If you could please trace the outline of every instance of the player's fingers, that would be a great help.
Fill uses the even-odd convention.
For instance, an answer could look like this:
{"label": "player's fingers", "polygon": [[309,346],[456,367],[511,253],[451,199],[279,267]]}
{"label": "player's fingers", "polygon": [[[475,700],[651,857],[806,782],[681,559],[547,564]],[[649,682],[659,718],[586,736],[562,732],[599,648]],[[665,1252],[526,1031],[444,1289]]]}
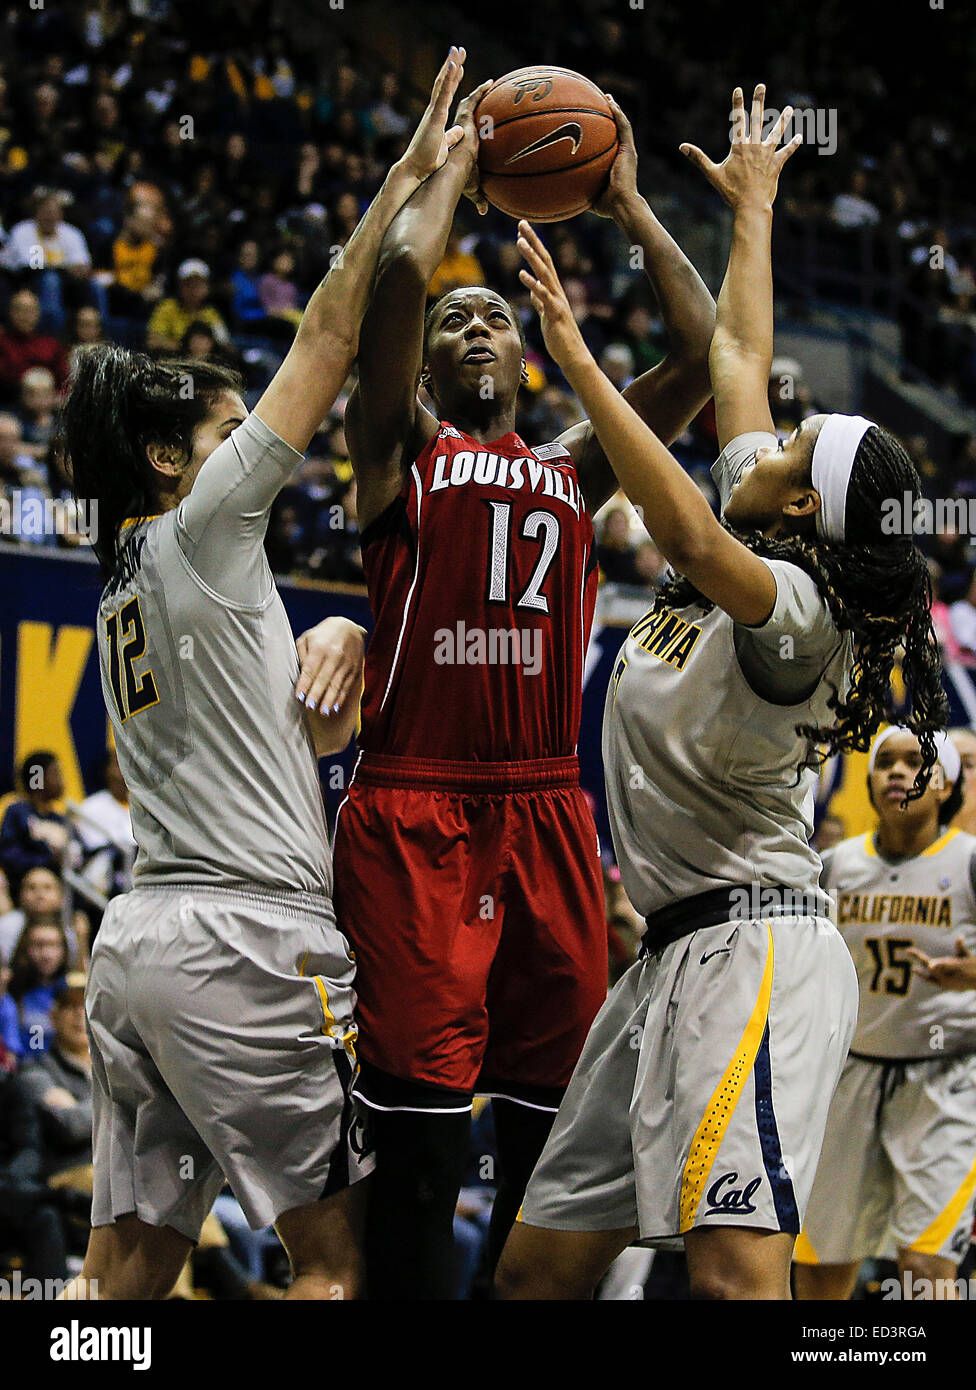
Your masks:
{"label": "player's fingers", "polygon": [[743,143],[746,135],[744,97],[742,88],[737,86],[734,90],[732,96],[732,105],[731,120],[732,129],[731,144]]}
{"label": "player's fingers", "polygon": [[337,671],[325,691],[321,707],[323,713],[333,715],[337,713],[350,693],[356,673],[355,667],[350,663]]}
{"label": "player's fingers", "polygon": [[546,265],[538,250],[521,230],[523,224],[519,223],[520,231],[517,241],[517,247],[520,253],[530,266],[536,279],[542,281],[545,277]]}
{"label": "player's fingers", "polygon": [[493,83],[494,79],[487,79],[474,89],[463,99],[459,108],[459,115],[462,109],[467,112],[473,109],[478,103],[489,88]]}
{"label": "player's fingers", "polygon": [[763,120],[765,89],[765,85],[760,83],[755,88],[752,102],[749,138],[751,143],[760,143]]}
{"label": "player's fingers", "polygon": [[332,653],[321,663],[311,682],[305,702],[307,708],[313,711],[321,707],[327,713],[323,705],[323,698],[336,673],[342,655]]}
{"label": "player's fingers", "polygon": [[685,155],[688,159],[708,177],[710,178],[718,166],[698,147],[686,142],[679,146],[679,151]]}
{"label": "player's fingers", "polygon": [[519,223],[520,238],[526,242],[531,249],[534,257],[533,263],[538,263],[542,271],[539,278],[551,288],[558,289],[560,284],[554,263],[549,252],[531,224],[523,219]]}
{"label": "player's fingers", "polygon": [[787,106],[780,114],[763,143],[774,148],[778,146],[783,135],[792,118],[793,110],[792,106]]}
{"label": "player's fingers", "polygon": [[454,125],[445,132],[445,137],[448,150],[453,149],[464,137],[464,129],[459,125]]}
{"label": "player's fingers", "polygon": [[778,165],[780,169],[793,155],[803,142],[803,136],[798,133],[784,146],[777,153]]}
{"label": "player's fingers", "polygon": [[906,954],[914,960],[920,968],[915,972],[921,974],[926,975],[930,974],[933,962],[924,952],[914,947],[907,948]]}
{"label": "player's fingers", "polygon": [[428,112],[433,115],[442,115],[445,120],[460,73],[460,66],[457,47],[452,45],[434,80],[428,105]]}
{"label": "player's fingers", "polygon": [[631,122],[611,94],[604,93],[613,114],[618,132],[618,138],[621,144],[633,144],[634,140]]}

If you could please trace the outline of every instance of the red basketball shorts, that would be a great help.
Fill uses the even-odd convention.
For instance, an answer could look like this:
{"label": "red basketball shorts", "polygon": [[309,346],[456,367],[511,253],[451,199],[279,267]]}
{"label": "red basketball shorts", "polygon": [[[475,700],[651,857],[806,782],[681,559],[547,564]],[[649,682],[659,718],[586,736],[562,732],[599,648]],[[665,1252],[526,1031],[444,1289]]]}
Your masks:
{"label": "red basketball shorts", "polygon": [[336,917],[356,953],[361,1097],[377,1108],[464,1110],[476,1091],[554,1110],[574,1068],[590,1025],[607,992],[608,944],[601,870],[595,825],[581,788],[576,757],[512,763],[454,763],[363,754],[337,820],[334,850]]}

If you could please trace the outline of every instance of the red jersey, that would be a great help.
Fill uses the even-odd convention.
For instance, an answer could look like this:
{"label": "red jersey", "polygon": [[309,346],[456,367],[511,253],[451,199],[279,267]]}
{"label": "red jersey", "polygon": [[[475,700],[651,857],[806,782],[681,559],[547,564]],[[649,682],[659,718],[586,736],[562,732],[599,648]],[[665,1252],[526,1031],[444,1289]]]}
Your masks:
{"label": "red jersey", "polygon": [[444,421],[409,470],[399,497],[362,532],[363,564],[376,623],[367,652],[360,746],[365,752],[425,759],[504,762],[569,756],[575,753],[580,722],[584,658],[592,620],[598,578],[593,532],[569,449],[555,442],[532,451],[514,431],[486,445]]}

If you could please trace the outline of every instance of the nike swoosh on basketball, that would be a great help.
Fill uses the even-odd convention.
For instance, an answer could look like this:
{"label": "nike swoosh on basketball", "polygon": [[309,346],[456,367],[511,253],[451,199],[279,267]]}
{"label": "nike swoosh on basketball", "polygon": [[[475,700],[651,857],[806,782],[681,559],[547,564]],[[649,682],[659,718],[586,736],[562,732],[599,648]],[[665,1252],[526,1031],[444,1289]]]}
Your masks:
{"label": "nike swoosh on basketball", "polygon": [[578,122],[569,122],[561,125],[508,158],[505,162],[508,165],[561,141],[568,140],[573,142],[572,154],[575,155],[582,141],[582,128]]}

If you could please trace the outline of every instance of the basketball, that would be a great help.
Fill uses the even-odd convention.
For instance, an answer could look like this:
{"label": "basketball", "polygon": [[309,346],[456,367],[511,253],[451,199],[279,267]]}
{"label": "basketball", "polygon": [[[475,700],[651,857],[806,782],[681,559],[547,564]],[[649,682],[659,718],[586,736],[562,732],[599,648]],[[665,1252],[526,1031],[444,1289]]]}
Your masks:
{"label": "basketball", "polygon": [[604,190],[618,147],[616,124],[606,97],[591,81],[577,73],[554,65],[519,68],[496,81],[483,97],[474,114],[480,138],[479,165],[482,190],[490,203],[513,218],[524,217],[536,222],[557,222],[588,210]]}

